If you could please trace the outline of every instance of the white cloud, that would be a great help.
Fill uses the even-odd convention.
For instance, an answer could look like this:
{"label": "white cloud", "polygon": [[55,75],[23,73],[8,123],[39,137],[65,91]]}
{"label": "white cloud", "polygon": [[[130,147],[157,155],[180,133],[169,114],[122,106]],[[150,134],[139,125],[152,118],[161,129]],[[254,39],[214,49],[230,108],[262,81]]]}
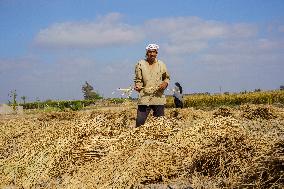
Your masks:
{"label": "white cloud", "polygon": [[41,47],[64,48],[97,48],[116,45],[122,45],[139,42],[144,40],[161,41],[166,41],[167,52],[175,54],[197,52],[198,50],[202,50],[208,47],[208,43],[212,40],[223,39],[228,38],[233,39],[246,38],[255,36],[257,32],[257,27],[251,24],[241,23],[230,24],[218,21],[206,20],[196,17],[177,17],[147,20],[143,25],[138,26],[127,24],[122,21],[122,15],[118,13],[112,13],[104,16],[100,16],[95,22],[72,22],[56,23],[47,28],[41,30],[35,38],[35,44]]}
{"label": "white cloud", "polygon": [[121,15],[117,13],[113,13],[100,18],[94,22],[73,22],[57,23],[47,28],[40,31],[35,38],[35,43],[40,46],[44,47],[75,48],[94,48],[113,45],[120,45],[137,42],[143,38],[143,35],[137,27],[133,26],[120,22]]}
{"label": "white cloud", "polygon": [[248,65],[253,65],[261,67],[261,66],[266,65],[275,65],[273,66],[279,65],[277,66],[282,65],[282,61],[284,57],[281,53],[254,53],[236,52],[238,53],[232,52],[224,53],[218,52],[214,51],[216,52],[209,52],[205,54],[200,55],[200,57],[192,62],[196,64],[201,64],[214,66],[222,68],[226,67],[227,68],[234,69],[235,66],[241,67],[245,67]]}
{"label": "white cloud", "polygon": [[257,30],[256,26],[252,24],[242,23],[237,23],[231,24],[218,21],[208,20],[204,20],[200,18],[196,17],[175,17],[177,18],[157,19],[150,20],[145,23],[145,30],[148,35],[153,35],[158,36],[162,34],[168,35],[170,39],[180,41],[197,40],[201,40],[221,38],[230,37],[239,38],[250,37],[256,35]]}
{"label": "white cloud", "polygon": [[182,54],[193,53],[204,50],[209,47],[212,41],[221,40],[236,39],[241,40],[256,36],[257,32],[257,28],[254,24],[239,23],[235,23],[231,24],[217,21],[208,20],[204,20],[200,18],[196,17],[176,17],[178,18],[155,19],[147,21],[144,26],[146,35],[154,39],[159,37],[161,41],[165,41],[166,45],[165,45],[167,53],[178,54]]}
{"label": "white cloud", "polygon": [[284,54],[284,40],[279,39],[259,38],[253,38],[251,39],[240,40],[234,39],[228,39],[217,42],[219,43],[214,44],[214,47],[211,47],[208,51],[211,53],[226,55],[229,54],[235,54],[250,55],[257,56],[270,53],[278,53],[283,52]]}
{"label": "white cloud", "polygon": [[145,30],[148,35],[160,36],[162,34],[166,35],[173,41],[179,41],[177,42],[196,40],[207,39],[219,37],[223,36],[226,32],[226,28],[225,25],[219,22],[211,21],[205,21],[197,17],[176,17],[178,18],[156,19],[150,20],[145,23]]}
{"label": "white cloud", "polygon": [[173,44],[165,43],[163,46],[165,53],[176,54],[176,55],[181,54],[189,54],[189,55],[193,53],[197,52],[208,47],[208,43],[205,41],[191,41],[187,43],[178,43],[180,44],[174,43]]}

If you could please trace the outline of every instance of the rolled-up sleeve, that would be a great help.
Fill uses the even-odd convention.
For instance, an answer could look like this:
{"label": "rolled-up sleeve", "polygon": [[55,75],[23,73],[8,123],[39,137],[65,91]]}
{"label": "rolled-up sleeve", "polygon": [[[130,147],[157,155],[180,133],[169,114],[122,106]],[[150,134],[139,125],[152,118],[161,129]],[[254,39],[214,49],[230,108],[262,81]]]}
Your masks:
{"label": "rolled-up sleeve", "polygon": [[163,64],[163,71],[162,80],[168,83],[169,85],[170,80],[170,76],[167,70],[167,68],[165,64]]}
{"label": "rolled-up sleeve", "polygon": [[135,86],[141,87],[143,86],[143,82],[142,73],[141,64],[138,62],[135,67],[135,73],[134,82]]}

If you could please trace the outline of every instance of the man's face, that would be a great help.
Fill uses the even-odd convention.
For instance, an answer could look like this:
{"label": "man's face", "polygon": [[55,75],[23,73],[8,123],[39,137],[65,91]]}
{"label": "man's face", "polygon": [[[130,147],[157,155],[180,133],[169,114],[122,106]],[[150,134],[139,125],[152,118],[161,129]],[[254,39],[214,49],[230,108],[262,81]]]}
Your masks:
{"label": "man's face", "polygon": [[146,56],[147,54],[147,60],[151,62],[154,62],[156,58],[158,53],[157,50],[148,50]]}

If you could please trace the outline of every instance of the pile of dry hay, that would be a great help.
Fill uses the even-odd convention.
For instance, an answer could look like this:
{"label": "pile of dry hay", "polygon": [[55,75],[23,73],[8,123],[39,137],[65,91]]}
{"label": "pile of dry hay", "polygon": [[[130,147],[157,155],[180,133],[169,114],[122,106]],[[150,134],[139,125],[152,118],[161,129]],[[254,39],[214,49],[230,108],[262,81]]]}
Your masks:
{"label": "pile of dry hay", "polygon": [[[256,107],[252,106],[248,108],[233,109],[229,108],[210,111],[205,111],[189,109],[168,109],[164,118],[150,118],[144,126],[134,129],[128,128],[135,121],[135,110],[113,111],[74,112],[58,112],[5,119],[1,119],[0,150],[0,172],[1,187],[13,186],[27,188],[153,188],[157,187],[180,188],[192,187],[197,188],[284,188],[284,144],[283,140],[284,132],[284,111],[280,108],[261,106]],[[268,119],[257,116],[253,119],[243,115],[254,115],[257,108],[268,109],[263,111],[273,115]]]}

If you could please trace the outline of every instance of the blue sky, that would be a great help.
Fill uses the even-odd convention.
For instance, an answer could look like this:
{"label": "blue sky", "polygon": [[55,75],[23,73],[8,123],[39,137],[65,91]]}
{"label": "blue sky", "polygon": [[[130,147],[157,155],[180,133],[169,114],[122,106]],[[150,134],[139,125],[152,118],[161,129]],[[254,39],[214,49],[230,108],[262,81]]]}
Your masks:
{"label": "blue sky", "polygon": [[177,81],[181,83],[186,93],[205,92],[211,93],[249,91],[256,89],[269,90],[278,89],[280,85],[284,85],[284,0],[278,0],[180,0],[176,1],[120,0],[114,1],[100,0],[86,1],[64,0],[0,0],[0,103],[5,103],[10,99],[8,95],[11,90],[17,90],[19,102],[21,96],[27,96],[28,101],[54,99],[62,100],[83,99],[81,88],[86,80],[101,94],[105,97],[118,97],[119,93],[112,94],[117,88],[130,86],[133,82],[134,66],[138,60],[144,58],[145,52],[145,46],[149,43],[156,43],[160,45],[159,58],[165,62],[171,75],[171,83],[169,88],[173,88],[173,83]]}

